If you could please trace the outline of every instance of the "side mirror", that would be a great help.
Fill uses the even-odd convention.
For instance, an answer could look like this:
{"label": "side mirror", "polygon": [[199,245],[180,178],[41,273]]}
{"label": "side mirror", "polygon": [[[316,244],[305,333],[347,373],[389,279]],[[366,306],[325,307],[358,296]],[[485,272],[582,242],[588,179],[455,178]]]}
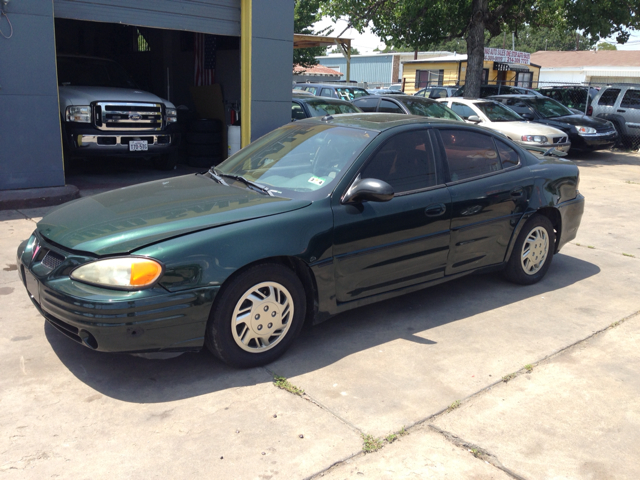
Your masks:
{"label": "side mirror", "polygon": [[387,183],[381,180],[371,178],[361,179],[358,177],[345,194],[342,200],[342,204],[353,203],[360,203],[364,201],[383,202],[390,201],[394,195],[393,187]]}
{"label": "side mirror", "polygon": [[472,115],[468,117],[467,116],[466,120],[473,123],[479,123],[482,121],[479,116],[475,115]]}
{"label": "side mirror", "polygon": [[521,116],[522,117],[527,120],[533,120],[534,118],[533,114],[529,113],[522,113]]}

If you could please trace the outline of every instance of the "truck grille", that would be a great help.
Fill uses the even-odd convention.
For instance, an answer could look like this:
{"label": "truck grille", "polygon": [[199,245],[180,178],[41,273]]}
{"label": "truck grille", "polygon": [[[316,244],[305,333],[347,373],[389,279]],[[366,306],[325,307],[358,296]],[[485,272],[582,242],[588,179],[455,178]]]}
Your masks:
{"label": "truck grille", "polygon": [[143,103],[105,102],[98,102],[94,104],[94,121],[97,128],[101,130],[133,130],[137,131],[150,130],[161,130],[163,127],[163,104]]}

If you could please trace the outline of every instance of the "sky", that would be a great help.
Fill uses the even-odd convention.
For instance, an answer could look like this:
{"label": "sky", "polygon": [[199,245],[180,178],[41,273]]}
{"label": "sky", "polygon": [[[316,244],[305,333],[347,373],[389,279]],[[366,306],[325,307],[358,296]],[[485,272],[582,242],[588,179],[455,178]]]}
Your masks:
{"label": "sky", "polygon": [[[383,41],[368,29],[363,34],[359,34],[355,29],[351,28],[341,35],[342,38],[352,38],[352,47],[356,47],[360,53],[371,53],[375,48],[384,49],[385,45]],[[342,32],[347,26],[347,21],[341,20],[335,23],[326,17],[320,21],[313,25],[315,32],[328,26],[332,26],[334,30],[331,36],[336,36]],[[613,37],[605,40],[615,45],[618,50],[640,50],[640,32],[636,31],[631,36],[629,41],[623,45],[618,45]],[[516,40],[516,51],[517,49],[517,38]]]}

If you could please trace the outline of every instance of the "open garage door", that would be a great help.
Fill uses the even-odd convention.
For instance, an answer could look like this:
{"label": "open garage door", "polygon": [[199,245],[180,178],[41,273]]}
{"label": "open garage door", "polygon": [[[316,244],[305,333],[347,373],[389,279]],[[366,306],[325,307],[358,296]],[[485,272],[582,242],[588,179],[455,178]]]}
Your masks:
{"label": "open garage door", "polygon": [[111,0],[107,6],[104,1],[92,0],[54,0],[54,17],[110,23],[122,23],[131,25],[190,31],[220,35],[240,36],[240,0],[185,0],[178,2],[174,0]]}

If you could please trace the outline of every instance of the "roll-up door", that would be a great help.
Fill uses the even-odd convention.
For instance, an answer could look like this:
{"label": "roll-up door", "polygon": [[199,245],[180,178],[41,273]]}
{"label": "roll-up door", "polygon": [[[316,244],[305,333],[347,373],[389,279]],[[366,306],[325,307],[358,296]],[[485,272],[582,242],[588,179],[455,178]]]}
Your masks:
{"label": "roll-up door", "polygon": [[221,35],[240,36],[240,0],[85,0],[54,0],[54,16],[60,18],[125,24],[130,25],[190,31]]}

